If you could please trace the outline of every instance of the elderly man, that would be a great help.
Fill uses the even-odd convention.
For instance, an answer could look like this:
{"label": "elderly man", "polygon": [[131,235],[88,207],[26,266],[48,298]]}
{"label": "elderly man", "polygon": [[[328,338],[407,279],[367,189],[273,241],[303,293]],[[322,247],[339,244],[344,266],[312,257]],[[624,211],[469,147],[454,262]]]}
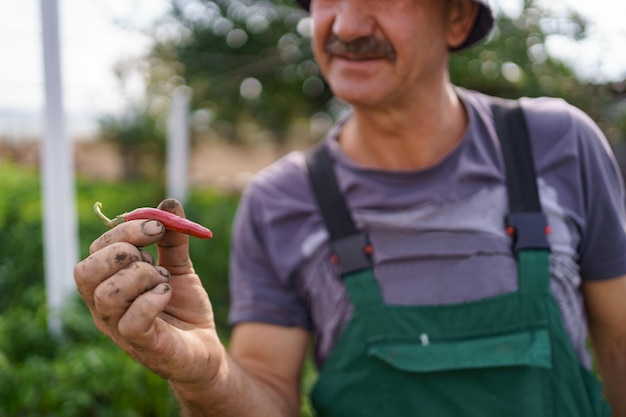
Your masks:
{"label": "elderly man", "polygon": [[[299,409],[301,371],[311,338],[320,375],[311,398],[319,416],[610,416],[626,416],[626,248],[622,182],[601,132],[583,113],[556,99],[499,100],[451,85],[447,67],[450,53],[476,43],[488,33],[494,21],[487,0],[312,0],[300,0],[314,20],[313,45],[317,63],[336,96],[351,104],[351,110],[313,151],[286,156],[259,174],[244,193],[234,226],[231,271],[233,335],[228,352],[216,334],[210,301],[188,258],[187,238],[155,221],[131,221],[111,229],[93,243],[90,256],[75,267],[76,283],[99,329],[145,366],[169,380],[186,416],[297,416]],[[594,376],[586,341],[589,333],[604,386]],[[139,248],[154,243],[158,246],[158,265]],[[182,206],[168,199],[159,207],[183,215]]]}

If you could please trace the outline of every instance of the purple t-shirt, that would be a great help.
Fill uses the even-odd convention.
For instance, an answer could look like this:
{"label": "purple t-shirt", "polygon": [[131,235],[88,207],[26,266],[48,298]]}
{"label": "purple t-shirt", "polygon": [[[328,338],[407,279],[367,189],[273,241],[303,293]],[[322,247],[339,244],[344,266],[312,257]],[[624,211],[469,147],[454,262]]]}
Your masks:
{"label": "purple t-shirt", "polygon": [[[469,125],[461,143],[439,163],[426,169],[399,172],[365,168],[350,160],[336,142],[342,121],[330,131],[325,141],[334,159],[339,184],[358,227],[367,233],[374,247],[374,271],[387,304],[414,305],[441,304],[475,300],[517,290],[516,264],[503,221],[508,207],[503,160],[487,95],[458,88],[458,93],[469,114]],[[243,194],[235,221],[232,244],[230,284],[232,301],[230,319],[231,324],[250,321],[302,327],[315,333],[317,365],[323,363],[351,315],[351,304],[334,265],[329,260],[328,234],[324,227],[311,191],[303,153],[294,151],[258,174]],[[560,99],[525,99],[521,101],[527,118],[533,146],[541,203],[551,227],[551,287],[563,314],[565,327],[582,362],[589,367],[590,360],[585,345],[587,335],[586,320],[581,292],[581,280],[603,280],[626,274],[626,245],[623,182],[607,142],[597,127],[585,114]]]}

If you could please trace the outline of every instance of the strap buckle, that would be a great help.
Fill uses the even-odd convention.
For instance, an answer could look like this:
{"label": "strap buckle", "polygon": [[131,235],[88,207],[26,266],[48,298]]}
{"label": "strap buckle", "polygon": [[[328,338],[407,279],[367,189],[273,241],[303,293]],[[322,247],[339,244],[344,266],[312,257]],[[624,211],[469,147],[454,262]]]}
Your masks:
{"label": "strap buckle", "polygon": [[540,212],[513,212],[506,215],[507,233],[513,238],[513,250],[516,253],[524,249],[545,249],[549,250],[550,246],[547,237],[551,230],[547,222],[546,216]]}
{"label": "strap buckle", "polygon": [[336,239],[331,242],[332,252],[331,261],[339,266],[341,276],[349,273],[372,267],[372,261],[371,256],[373,249],[366,234],[364,233],[357,233],[342,238]]}

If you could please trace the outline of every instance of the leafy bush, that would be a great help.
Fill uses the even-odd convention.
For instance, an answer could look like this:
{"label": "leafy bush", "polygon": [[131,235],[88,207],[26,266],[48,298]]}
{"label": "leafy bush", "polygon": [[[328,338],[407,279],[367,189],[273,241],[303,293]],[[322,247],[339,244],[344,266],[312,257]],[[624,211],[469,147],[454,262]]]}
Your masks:
{"label": "leafy bush", "polygon": [[18,169],[9,163],[3,162],[0,167],[0,228],[2,235],[0,242],[0,314],[4,314],[8,308],[22,304],[25,298],[29,297],[26,293],[34,286],[43,285],[42,235],[40,192],[38,178],[34,173]]}

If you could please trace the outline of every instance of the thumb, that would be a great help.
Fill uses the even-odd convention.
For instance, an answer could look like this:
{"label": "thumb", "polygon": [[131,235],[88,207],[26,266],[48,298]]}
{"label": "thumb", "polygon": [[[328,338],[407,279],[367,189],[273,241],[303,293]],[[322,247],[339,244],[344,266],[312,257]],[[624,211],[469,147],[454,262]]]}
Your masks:
{"label": "thumb", "polygon": [[[158,265],[162,266],[169,270],[172,275],[178,275],[193,274],[194,272],[191,260],[189,254],[189,236],[183,233],[172,231],[167,231],[162,239],[157,242]],[[158,208],[172,213],[183,218],[185,217],[184,209],[179,201],[173,198],[169,198],[164,200],[159,204]]]}

